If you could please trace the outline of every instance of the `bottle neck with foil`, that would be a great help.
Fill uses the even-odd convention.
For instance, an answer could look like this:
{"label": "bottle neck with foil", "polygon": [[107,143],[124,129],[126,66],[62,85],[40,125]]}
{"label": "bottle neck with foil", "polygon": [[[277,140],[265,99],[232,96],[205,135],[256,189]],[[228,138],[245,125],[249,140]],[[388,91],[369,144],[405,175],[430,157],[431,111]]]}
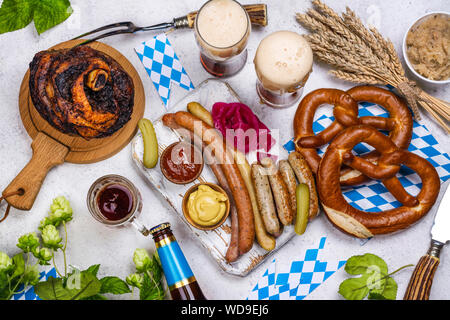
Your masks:
{"label": "bottle neck with foil", "polygon": [[173,300],[206,300],[186,259],[177,241],[170,228],[170,223],[163,223],[150,229],[150,233],[152,234],[165,276],[170,293]]}

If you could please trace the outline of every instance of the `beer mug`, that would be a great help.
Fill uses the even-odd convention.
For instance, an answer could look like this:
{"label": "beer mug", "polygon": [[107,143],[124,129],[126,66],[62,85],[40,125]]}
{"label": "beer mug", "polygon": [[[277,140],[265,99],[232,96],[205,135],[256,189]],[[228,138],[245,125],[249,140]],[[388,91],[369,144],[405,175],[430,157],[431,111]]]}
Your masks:
{"label": "beer mug", "polygon": [[266,104],[272,107],[281,108],[291,106],[301,98],[304,86],[312,70],[313,58],[312,50],[305,38],[295,32],[287,31],[279,31],[271,34],[264,38],[260,43],[255,54],[254,63],[257,79],[256,89],[261,100]]}
{"label": "beer mug", "polygon": [[234,0],[210,0],[203,5],[199,11],[195,20],[194,28],[196,41],[200,49],[200,58],[202,66],[211,74],[218,77],[225,77],[233,75],[240,71],[244,66],[247,60],[247,51],[246,47],[251,30],[251,23],[248,14],[241,4]]}

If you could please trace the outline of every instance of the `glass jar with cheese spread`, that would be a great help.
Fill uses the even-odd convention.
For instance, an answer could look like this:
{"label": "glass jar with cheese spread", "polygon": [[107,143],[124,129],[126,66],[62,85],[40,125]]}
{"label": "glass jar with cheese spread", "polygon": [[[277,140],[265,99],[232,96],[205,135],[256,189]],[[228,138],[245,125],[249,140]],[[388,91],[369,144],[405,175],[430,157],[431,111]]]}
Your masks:
{"label": "glass jar with cheese spread", "polygon": [[199,11],[195,20],[195,37],[200,50],[200,59],[203,67],[211,74],[218,77],[225,77],[233,75],[240,71],[244,66],[247,60],[247,52],[246,47],[251,30],[251,22],[247,12],[236,0],[210,0],[203,5]]}
{"label": "glass jar with cheese spread", "polygon": [[302,95],[305,84],[312,70],[313,60],[313,53],[311,48],[306,39],[297,33],[289,31],[279,31],[271,34],[264,38],[260,43],[257,49],[254,60],[255,70],[258,78],[256,86],[257,92],[263,103],[273,107],[281,108],[290,106],[299,100]]}

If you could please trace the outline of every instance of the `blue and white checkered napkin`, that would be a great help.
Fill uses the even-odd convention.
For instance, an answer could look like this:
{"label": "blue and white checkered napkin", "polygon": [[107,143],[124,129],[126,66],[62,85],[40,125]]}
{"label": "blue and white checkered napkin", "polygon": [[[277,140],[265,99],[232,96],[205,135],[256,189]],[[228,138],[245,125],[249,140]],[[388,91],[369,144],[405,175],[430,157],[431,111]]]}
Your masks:
{"label": "blue and white checkered napkin", "polygon": [[[384,211],[401,206],[401,203],[396,200],[388,191],[382,183],[376,180],[371,180],[366,183],[343,190],[343,194],[348,203],[357,209],[372,212]],[[448,154],[444,152],[436,140],[425,126],[414,121],[412,139],[408,150],[424,158],[434,165],[443,183],[450,178],[450,158]],[[403,165],[397,176],[407,192],[413,195],[417,195],[421,188],[421,179],[415,172]],[[332,115],[331,108],[319,108],[316,114],[316,119],[313,124],[313,129],[316,133],[321,131],[330,125],[334,119]],[[378,116],[385,117],[389,116],[386,110],[373,103],[361,102],[359,110],[359,116]],[[362,143],[357,145],[354,149],[355,153],[362,154],[371,150],[366,144]],[[283,146],[290,152],[294,150],[295,146],[292,140]],[[327,145],[318,150],[319,156],[325,152]]]}
{"label": "blue and white checkered napkin", "polygon": [[325,281],[345,264],[346,260],[334,261],[320,261],[320,251],[324,249],[326,241],[326,237],[322,237],[317,248],[310,248],[306,250],[303,259],[295,260],[288,264],[277,263],[276,259],[273,260],[261,278],[250,293],[247,300],[302,300]]}
{"label": "blue and white checkered napkin", "polygon": [[194,86],[190,78],[186,72],[175,52],[165,33],[163,33],[154,37],[150,40],[142,43],[134,49],[143,64],[164,104],[167,108],[170,96],[171,84],[174,83],[178,85],[182,88],[188,91],[193,90]]}
{"label": "blue and white checkered napkin", "polygon": [[[30,286],[24,289],[22,284],[18,291],[22,291],[23,292],[14,295],[12,299],[15,300],[41,300],[36,294],[34,291],[34,287]],[[48,267],[48,271],[42,271],[40,274],[39,279],[42,281],[49,280],[47,279],[51,276],[55,278],[57,277],[56,270],[52,267]]]}

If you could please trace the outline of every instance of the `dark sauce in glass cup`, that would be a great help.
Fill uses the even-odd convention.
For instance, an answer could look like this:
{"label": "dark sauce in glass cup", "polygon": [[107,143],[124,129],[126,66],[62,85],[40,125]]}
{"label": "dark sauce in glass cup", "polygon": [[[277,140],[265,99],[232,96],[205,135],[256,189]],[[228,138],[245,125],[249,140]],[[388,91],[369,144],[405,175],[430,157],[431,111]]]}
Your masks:
{"label": "dark sauce in glass cup", "polygon": [[137,222],[136,218],[140,213],[142,209],[142,199],[140,194],[136,187],[127,179],[118,175],[106,175],[96,180],[89,189],[87,196],[87,206],[92,216],[98,221],[109,226],[121,226],[128,223],[132,223],[136,227],[136,223],[142,227],[137,229],[142,232],[144,228]]}
{"label": "dark sauce in glass cup", "polygon": [[97,202],[98,208],[103,216],[107,219],[113,221],[120,220],[126,218],[132,211],[134,202],[132,193],[126,186],[116,183],[106,185],[100,190],[97,198]]}

